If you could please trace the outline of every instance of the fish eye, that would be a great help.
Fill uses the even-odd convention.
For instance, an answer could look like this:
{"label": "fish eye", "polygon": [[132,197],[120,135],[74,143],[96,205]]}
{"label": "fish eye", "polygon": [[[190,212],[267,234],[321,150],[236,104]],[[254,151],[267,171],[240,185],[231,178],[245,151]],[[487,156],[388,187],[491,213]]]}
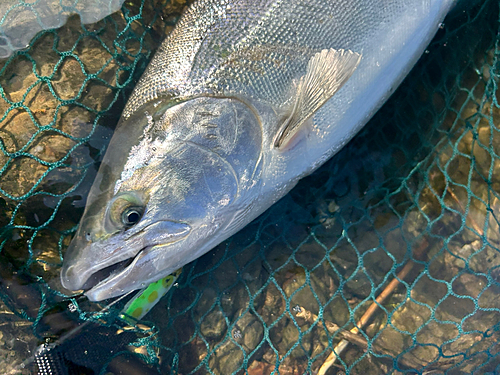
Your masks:
{"label": "fish eye", "polygon": [[146,205],[145,204],[139,195],[134,192],[127,192],[123,193],[120,193],[111,200],[106,210],[104,226],[105,226],[107,232],[113,232],[125,230],[137,224],[142,218],[144,214]]}
{"label": "fish eye", "polygon": [[138,207],[130,207],[126,209],[122,212],[121,218],[122,222],[125,226],[130,227],[138,223],[141,218],[143,214],[143,212],[142,208]]}

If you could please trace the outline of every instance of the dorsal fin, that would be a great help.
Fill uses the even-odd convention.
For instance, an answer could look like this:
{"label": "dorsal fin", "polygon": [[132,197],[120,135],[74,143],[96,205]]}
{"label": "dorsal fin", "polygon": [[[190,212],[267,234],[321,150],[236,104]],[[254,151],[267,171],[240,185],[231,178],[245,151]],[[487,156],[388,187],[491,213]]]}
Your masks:
{"label": "dorsal fin", "polygon": [[280,148],[284,147],[298,130],[303,123],[309,118],[339,90],[347,81],[352,75],[356,69],[361,59],[361,54],[346,50],[324,49],[313,56],[309,61],[305,75],[301,77],[296,86],[296,90],[294,104],[289,115],[285,119],[280,127],[274,142],[275,147]]}

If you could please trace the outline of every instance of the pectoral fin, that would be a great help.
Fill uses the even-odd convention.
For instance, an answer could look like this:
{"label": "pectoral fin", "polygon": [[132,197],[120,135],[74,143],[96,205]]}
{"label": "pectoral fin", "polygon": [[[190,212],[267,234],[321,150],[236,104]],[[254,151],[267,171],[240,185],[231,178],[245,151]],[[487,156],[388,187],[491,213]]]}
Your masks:
{"label": "pectoral fin", "polygon": [[276,136],[274,145],[278,148],[283,148],[304,123],[343,86],[352,75],[356,69],[361,59],[361,54],[346,50],[325,49],[320,52],[316,53],[309,61],[305,75],[301,77],[296,86],[296,91],[294,104],[288,116],[286,116]]}

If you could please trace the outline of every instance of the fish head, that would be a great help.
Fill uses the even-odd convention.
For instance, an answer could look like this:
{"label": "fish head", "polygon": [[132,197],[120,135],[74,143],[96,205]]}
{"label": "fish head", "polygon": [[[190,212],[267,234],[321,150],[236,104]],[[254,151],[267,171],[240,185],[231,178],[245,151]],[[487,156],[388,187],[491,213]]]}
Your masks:
{"label": "fish head", "polygon": [[209,250],[224,239],[224,230],[233,216],[234,204],[241,185],[238,173],[219,148],[209,146],[194,128],[180,125],[193,121],[191,105],[178,105],[170,109],[159,118],[147,114],[133,116],[124,124],[120,124],[113,136],[88,197],[85,211],[79,227],[65,254],[61,277],[62,285],[69,290],[85,290],[88,298],[96,301],[121,295],[132,290],[144,288],[151,282],[165,276]]}

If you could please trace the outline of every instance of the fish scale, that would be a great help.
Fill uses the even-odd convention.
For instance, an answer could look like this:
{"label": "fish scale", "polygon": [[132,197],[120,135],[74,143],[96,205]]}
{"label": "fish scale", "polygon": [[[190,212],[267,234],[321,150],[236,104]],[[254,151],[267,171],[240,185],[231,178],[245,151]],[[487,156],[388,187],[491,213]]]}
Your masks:
{"label": "fish scale", "polygon": [[[167,38],[151,62],[127,103],[123,116],[127,117],[145,103],[162,96],[181,97],[185,98],[204,93],[228,93],[250,95],[272,101],[280,106],[288,91],[290,78],[299,77],[313,53],[325,48],[342,48],[362,52],[368,34],[385,22],[389,23],[405,12],[401,8],[410,7],[413,1],[397,1],[385,2],[384,7],[376,1],[367,2],[360,0],[350,1],[347,11],[346,1],[256,1],[197,1],[190,7],[175,29]],[[420,6],[414,6],[414,12],[423,12],[430,8],[425,0]],[[238,58],[238,65],[231,65],[231,56]],[[266,80],[259,79],[261,70],[266,72]],[[239,64],[242,58],[246,59],[245,64]],[[262,60],[268,54],[268,59]]]}

